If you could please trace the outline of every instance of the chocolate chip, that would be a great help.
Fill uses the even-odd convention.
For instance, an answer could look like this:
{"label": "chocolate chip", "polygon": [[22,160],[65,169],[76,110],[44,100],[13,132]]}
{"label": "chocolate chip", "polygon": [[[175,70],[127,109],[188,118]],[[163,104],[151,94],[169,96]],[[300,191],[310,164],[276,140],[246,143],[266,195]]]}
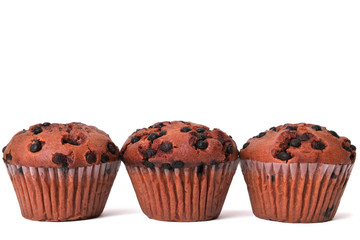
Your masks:
{"label": "chocolate chip", "polygon": [[172,163],[172,167],[175,168],[182,168],[184,166],[184,162],[180,161],[175,161]]}
{"label": "chocolate chip", "polygon": [[205,129],[200,127],[196,129],[196,132],[201,133],[205,132]]}
{"label": "chocolate chip", "polygon": [[63,165],[61,166],[67,167],[68,165],[67,160],[67,156],[61,153],[58,153],[54,154],[52,158],[52,162],[58,165]]}
{"label": "chocolate chip", "polygon": [[184,132],[188,132],[192,130],[190,127],[184,126],[186,127],[184,127],[179,131]]}
{"label": "chocolate chip", "polygon": [[167,134],[167,131],[165,130],[161,130],[163,131],[159,132],[159,137],[163,136]]}
{"label": "chocolate chip", "polygon": [[30,151],[34,153],[40,151],[42,148],[42,144],[39,140],[35,140],[30,147]]}
{"label": "chocolate chip", "polygon": [[312,146],[313,148],[318,150],[322,150],[326,148],[326,146],[323,142],[319,141],[316,141],[312,143]]}
{"label": "chocolate chip", "polygon": [[317,125],[313,125],[311,128],[317,131],[321,131],[322,130],[321,126]]}
{"label": "chocolate chip", "polygon": [[6,156],[6,160],[11,161],[12,160],[12,156],[11,153],[7,153],[9,154],[6,154],[5,158]]}
{"label": "chocolate chip", "polygon": [[248,145],[249,147],[249,144],[251,143],[247,142],[243,145],[242,149],[245,149]]}
{"label": "chocolate chip", "polygon": [[165,126],[163,123],[158,123],[160,124],[155,125],[155,128],[159,128],[160,129]]}
{"label": "chocolate chip", "polygon": [[173,146],[171,142],[163,142],[160,146],[160,150],[164,152],[168,152],[168,151],[172,150]]}
{"label": "chocolate chip", "polygon": [[147,139],[151,141],[151,142],[158,138],[159,137],[161,137],[156,133],[151,133],[148,137]]}
{"label": "chocolate chip", "polygon": [[356,146],[354,145],[350,145],[350,148],[354,151],[356,151]]}
{"label": "chocolate chip", "polygon": [[337,178],[337,175],[333,172],[331,175],[332,180],[333,179]]}
{"label": "chocolate chip", "polygon": [[303,134],[299,136],[298,137],[299,140],[302,141],[306,141],[310,139],[310,138],[309,134],[305,134],[307,133]]}
{"label": "chocolate chip", "polygon": [[35,135],[36,135],[42,132],[44,130],[39,126],[35,126],[32,131]]}
{"label": "chocolate chip", "polygon": [[204,140],[208,137],[204,134],[200,133],[198,135],[197,133],[197,138],[200,140]]}
{"label": "chocolate chip", "polygon": [[290,142],[290,146],[297,148],[300,147],[301,143],[302,142],[298,139],[292,139]]}
{"label": "chocolate chip", "polygon": [[257,136],[257,138],[260,138],[266,135],[266,132],[260,132]]}
{"label": "chocolate chip", "polygon": [[107,147],[108,151],[113,154],[115,154],[117,150],[115,145],[111,142],[108,142]]}
{"label": "chocolate chip", "polygon": [[349,146],[345,145],[343,145],[343,149],[344,149],[349,152],[352,152],[352,150]]}
{"label": "chocolate chip", "polygon": [[212,165],[216,165],[216,166],[220,164],[220,162],[215,160],[212,160],[210,164]]}
{"label": "chocolate chip", "polygon": [[170,164],[168,163],[164,163],[161,165],[163,169],[166,169],[171,170],[172,168]]}
{"label": "chocolate chip", "polygon": [[149,148],[145,150],[145,154],[146,158],[150,158],[156,155],[157,151],[153,149]]}
{"label": "chocolate chip", "polygon": [[208,146],[208,142],[200,140],[200,142],[199,140],[196,144],[197,148],[201,149],[202,150],[206,149]]}
{"label": "chocolate chip", "polygon": [[296,131],[297,129],[297,127],[295,126],[287,126],[286,128],[287,130]]}
{"label": "chocolate chip", "polygon": [[135,143],[139,141],[140,139],[140,137],[138,136],[133,136],[131,139],[131,143]]}
{"label": "chocolate chip", "polygon": [[330,134],[337,138],[339,138],[339,135],[334,131],[331,130],[327,132],[331,133]]}
{"label": "chocolate chip", "polygon": [[203,174],[205,167],[205,165],[202,161],[199,166],[197,168],[197,176],[199,177]]}
{"label": "chocolate chip", "polygon": [[228,155],[233,153],[233,147],[230,143],[226,148],[226,149],[225,153],[228,154]]}
{"label": "chocolate chip", "polygon": [[145,167],[150,168],[154,168],[155,164],[154,166],[154,163],[147,161],[144,162]]}
{"label": "chocolate chip", "polygon": [[92,164],[96,162],[97,160],[97,158],[95,152],[91,151],[90,151],[88,152],[87,152],[85,156],[86,160],[89,164]]}
{"label": "chocolate chip", "polygon": [[51,124],[50,122],[49,122],[45,122],[41,125],[45,127],[52,125]]}
{"label": "chocolate chip", "polygon": [[277,154],[277,158],[283,161],[286,161],[290,159],[291,157],[291,155],[286,152],[282,151]]}
{"label": "chocolate chip", "polygon": [[23,169],[24,168],[20,167],[17,169],[19,174],[22,175],[23,175]]}
{"label": "chocolate chip", "polygon": [[4,146],[2,149],[2,153],[4,153],[7,146]]}
{"label": "chocolate chip", "polygon": [[355,154],[353,153],[351,153],[350,158],[351,162],[353,163],[355,160]]}
{"label": "chocolate chip", "polygon": [[272,128],[268,129],[276,132],[277,131],[276,127],[270,127]]}
{"label": "chocolate chip", "polygon": [[83,143],[84,141],[84,139],[82,139],[79,137],[76,139],[75,140],[72,136],[68,135],[65,135],[67,136],[63,136],[62,140],[62,144],[69,144],[77,146]]}
{"label": "chocolate chip", "polygon": [[106,153],[102,153],[101,158],[101,162],[104,163],[108,162],[109,161],[109,157]]}

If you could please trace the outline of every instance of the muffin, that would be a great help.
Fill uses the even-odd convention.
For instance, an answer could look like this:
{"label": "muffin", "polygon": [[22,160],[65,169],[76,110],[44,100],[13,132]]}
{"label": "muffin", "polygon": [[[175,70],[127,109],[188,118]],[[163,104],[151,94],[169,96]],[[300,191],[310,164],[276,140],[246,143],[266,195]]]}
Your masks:
{"label": "muffin", "polygon": [[346,137],[339,137],[335,131],[330,131],[318,125],[301,123],[299,124],[287,124],[272,128],[248,140],[240,151],[240,163],[247,186],[249,194],[253,212],[259,218],[285,222],[298,222],[305,223],[329,221],[334,217],[350,175],[356,156],[356,148]]}
{"label": "muffin", "polygon": [[238,152],[235,142],[227,135],[219,129],[211,130],[205,126],[188,122],[174,121],[172,122],[161,122],[135,132],[126,140],[121,150],[123,160],[136,193],[137,198],[143,212],[151,219],[170,221],[200,221],[213,219],[219,216],[234,174],[239,163]]}
{"label": "muffin", "polygon": [[63,221],[84,219],[96,217],[102,213],[120,164],[120,154],[118,149],[106,133],[94,127],[80,123],[58,124],[45,123],[32,126],[27,130],[21,131],[14,136],[7,146],[3,148],[3,159],[14,187],[23,217],[33,220],[48,221]]}

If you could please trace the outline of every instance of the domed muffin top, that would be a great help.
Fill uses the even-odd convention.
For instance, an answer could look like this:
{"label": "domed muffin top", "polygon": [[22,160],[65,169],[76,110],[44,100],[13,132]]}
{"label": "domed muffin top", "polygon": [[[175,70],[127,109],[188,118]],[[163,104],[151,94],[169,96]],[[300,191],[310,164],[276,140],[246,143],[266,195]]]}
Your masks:
{"label": "domed muffin top", "polygon": [[27,130],[22,131],[13,136],[13,137],[7,146],[3,148],[3,160],[11,164],[32,167],[47,167],[58,168],[65,167],[70,168],[88,166],[106,162],[120,160],[120,155],[119,150],[106,133],[92,126],[88,126],[81,123],[57,124],[44,123],[32,126]]}
{"label": "domed muffin top", "polygon": [[216,164],[227,161],[232,161],[238,159],[238,151],[235,142],[225,133],[218,129],[211,130],[205,126],[188,122],[176,121],[170,122],[159,122],[147,128],[140,129],[133,133],[125,142],[121,150],[126,165],[144,165],[149,168],[156,166],[166,168],[176,168],[198,166],[202,164]]}
{"label": "domed muffin top", "polygon": [[298,124],[287,124],[276,127],[273,127],[248,140],[240,151],[240,159],[245,160],[256,160],[264,162],[309,163],[345,164],[354,163],[356,156],[356,148],[347,137],[339,137],[335,131],[330,131],[325,128],[318,125],[300,123]]}

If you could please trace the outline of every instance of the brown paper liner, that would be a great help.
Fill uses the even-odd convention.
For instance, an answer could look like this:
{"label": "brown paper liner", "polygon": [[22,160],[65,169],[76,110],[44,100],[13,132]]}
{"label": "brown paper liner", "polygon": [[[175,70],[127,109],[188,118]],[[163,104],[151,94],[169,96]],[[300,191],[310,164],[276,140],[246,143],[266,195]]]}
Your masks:
{"label": "brown paper liner", "polygon": [[42,168],[17,166],[6,163],[7,169],[15,190],[23,217],[33,220],[48,221],[63,221],[85,219],[96,217],[102,213],[118,170],[120,166],[120,161],[115,161],[91,166],[65,169],[61,168]]}
{"label": "brown paper liner", "polygon": [[216,165],[205,165],[201,167],[177,168],[169,170],[157,167],[151,168],[147,168],[144,166],[126,166],[142,210],[149,218],[166,221],[201,221],[213,219],[219,216],[234,174],[240,160],[236,160],[225,163],[220,163]]}
{"label": "brown paper liner", "polygon": [[252,207],[253,213],[260,218],[285,222],[299,222],[304,223],[329,221],[334,217],[338,207],[352,169],[353,164],[342,165],[336,164],[310,163],[269,163],[250,160],[241,160],[240,164],[247,186]]}

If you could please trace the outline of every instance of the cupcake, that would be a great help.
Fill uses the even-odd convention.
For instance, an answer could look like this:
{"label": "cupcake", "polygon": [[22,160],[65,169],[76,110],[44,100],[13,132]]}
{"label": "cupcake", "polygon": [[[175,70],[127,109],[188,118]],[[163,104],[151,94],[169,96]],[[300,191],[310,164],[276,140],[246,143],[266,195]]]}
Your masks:
{"label": "cupcake", "polygon": [[43,123],[31,127],[16,134],[11,140],[7,146],[3,148],[3,159],[14,187],[23,217],[33,220],[48,221],[63,221],[84,219],[96,217],[102,213],[120,164],[120,152],[106,133],[94,127],[80,123],[60,124]]}
{"label": "cupcake", "polygon": [[188,122],[175,121],[157,123],[147,128],[137,130],[127,139],[122,148],[123,160],[137,196],[141,209],[149,218],[166,221],[200,221],[213,219],[219,216],[234,174],[238,165],[238,152],[235,142],[227,135],[219,129],[211,130],[205,126]]}
{"label": "cupcake", "polygon": [[248,140],[240,152],[240,163],[247,186],[253,212],[259,218],[285,222],[298,222],[305,223],[329,221],[334,217],[350,175],[356,156],[356,148],[346,137],[339,137],[335,131],[330,131],[323,127],[316,125],[301,123],[299,124],[287,124],[272,128]]}

